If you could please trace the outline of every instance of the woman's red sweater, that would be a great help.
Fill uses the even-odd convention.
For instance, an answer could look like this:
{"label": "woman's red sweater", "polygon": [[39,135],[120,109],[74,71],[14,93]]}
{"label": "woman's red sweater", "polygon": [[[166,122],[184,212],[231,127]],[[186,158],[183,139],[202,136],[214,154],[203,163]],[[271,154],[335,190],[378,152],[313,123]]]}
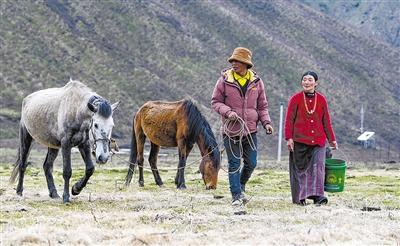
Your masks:
{"label": "woman's red sweater", "polygon": [[[329,142],[337,141],[332,127],[326,99],[322,94],[315,92],[315,96],[311,97],[305,97],[306,102],[304,100],[304,92],[303,91],[293,95],[289,100],[285,122],[285,140],[292,139],[296,142],[304,143],[310,145],[314,145],[325,146],[327,138]],[[312,110],[316,99],[317,101],[315,112],[311,114],[307,113],[305,103],[307,103],[308,111]]]}

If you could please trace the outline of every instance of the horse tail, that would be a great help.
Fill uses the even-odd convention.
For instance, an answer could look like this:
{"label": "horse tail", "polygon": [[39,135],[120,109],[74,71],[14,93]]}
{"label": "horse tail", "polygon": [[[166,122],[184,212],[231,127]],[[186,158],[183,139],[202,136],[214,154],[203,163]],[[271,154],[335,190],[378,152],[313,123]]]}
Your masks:
{"label": "horse tail", "polygon": [[17,159],[14,165],[12,173],[10,177],[9,183],[11,184],[15,183],[17,176],[19,173],[21,162],[21,149],[23,142],[23,136],[24,134],[23,129],[24,127],[22,121],[21,121],[19,129],[19,133],[20,143],[18,149],[17,155]]}
{"label": "horse tail", "polygon": [[20,160],[21,147],[19,146],[18,150],[17,159],[15,163],[14,164],[13,170],[9,180],[10,185],[11,184],[15,183],[17,175],[19,174],[19,168],[21,161],[20,163],[21,158]]}
{"label": "horse tail", "polygon": [[20,141],[18,149],[17,159],[14,165],[14,166],[9,182],[13,184],[16,180],[17,176],[21,171],[24,172],[26,167],[29,163],[26,162],[27,157],[28,157],[31,146],[32,140],[33,140],[26,127],[22,121],[21,121],[19,129],[19,137]]}
{"label": "horse tail", "polygon": [[130,182],[131,182],[135,167],[137,158],[137,146],[135,130],[135,122],[136,114],[133,116],[132,127],[131,145],[130,148],[129,167],[127,175],[125,179],[125,185],[128,186],[129,186]]}
{"label": "horse tail", "polygon": [[129,159],[130,163],[136,163],[137,155],[137,146],[135,130],[135,116],[134,114],[132,125],[132,131],[131,142],[130,153],[130,157]]}

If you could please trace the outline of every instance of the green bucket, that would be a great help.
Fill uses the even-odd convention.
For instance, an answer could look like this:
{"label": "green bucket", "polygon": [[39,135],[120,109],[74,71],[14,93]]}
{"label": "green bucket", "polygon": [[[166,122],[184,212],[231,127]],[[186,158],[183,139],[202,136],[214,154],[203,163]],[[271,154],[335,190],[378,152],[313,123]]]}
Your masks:
{"label": "green bucket", "polygon": [[346,164],[344,160],[338,159],[326,159],[325,164],[325,179],[324,190],[328,192],[342,192],[344,188],[345,176]]}

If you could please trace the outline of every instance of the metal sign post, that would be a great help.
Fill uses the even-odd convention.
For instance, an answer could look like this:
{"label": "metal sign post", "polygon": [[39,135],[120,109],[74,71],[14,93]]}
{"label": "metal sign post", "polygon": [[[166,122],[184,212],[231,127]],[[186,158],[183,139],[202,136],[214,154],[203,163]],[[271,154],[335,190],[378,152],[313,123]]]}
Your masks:
{"label": "metal sign post", "polygon": [[279,133],[278,146],[278,150],[277,161],[280,162],[281,160],[282,141],[282,135],[283,129],[282,131],[283,125],[283,103],[280,103],[280,114],[279,129]]}

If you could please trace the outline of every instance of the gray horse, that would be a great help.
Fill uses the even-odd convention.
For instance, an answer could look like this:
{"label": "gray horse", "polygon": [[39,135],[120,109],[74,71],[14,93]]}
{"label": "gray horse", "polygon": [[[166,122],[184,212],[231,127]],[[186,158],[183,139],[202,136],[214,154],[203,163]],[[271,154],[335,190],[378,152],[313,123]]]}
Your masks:
{"label": "gray horse", "polygon": [[18,151],[18,158],[9,182],[14,182],[19,173],[17,189],[17,194],[22,196],[23,188],[23,180],[32,141],[35,140],[41,144],[48,147],[47,155],[43,165],[49,191],[50,198],[59,198],[54,182],[52,173],[53,169],[53,163],[56,158],[60,148],[62,149],[64,186],[63,201],[65,203],[70,201],[69,182],[72,173],[71,164],[71,148],[77,146],[86,166],[85,175],[71,189],[72,195],[78,195],[85,186],[88,180],[95,170],[91,157],[92,148],[95,153],[96,163],[106,163],[110,155],[110,140],[112,129],[114,125],[112,114],[120,102],[118,102],[112,105],[106,100],[102,98],[81,82],[70,80],[64,87],[41,90],[33,93],[24,98],[22,105],[21,117],[19,134],[20,140],[20,145]]}

